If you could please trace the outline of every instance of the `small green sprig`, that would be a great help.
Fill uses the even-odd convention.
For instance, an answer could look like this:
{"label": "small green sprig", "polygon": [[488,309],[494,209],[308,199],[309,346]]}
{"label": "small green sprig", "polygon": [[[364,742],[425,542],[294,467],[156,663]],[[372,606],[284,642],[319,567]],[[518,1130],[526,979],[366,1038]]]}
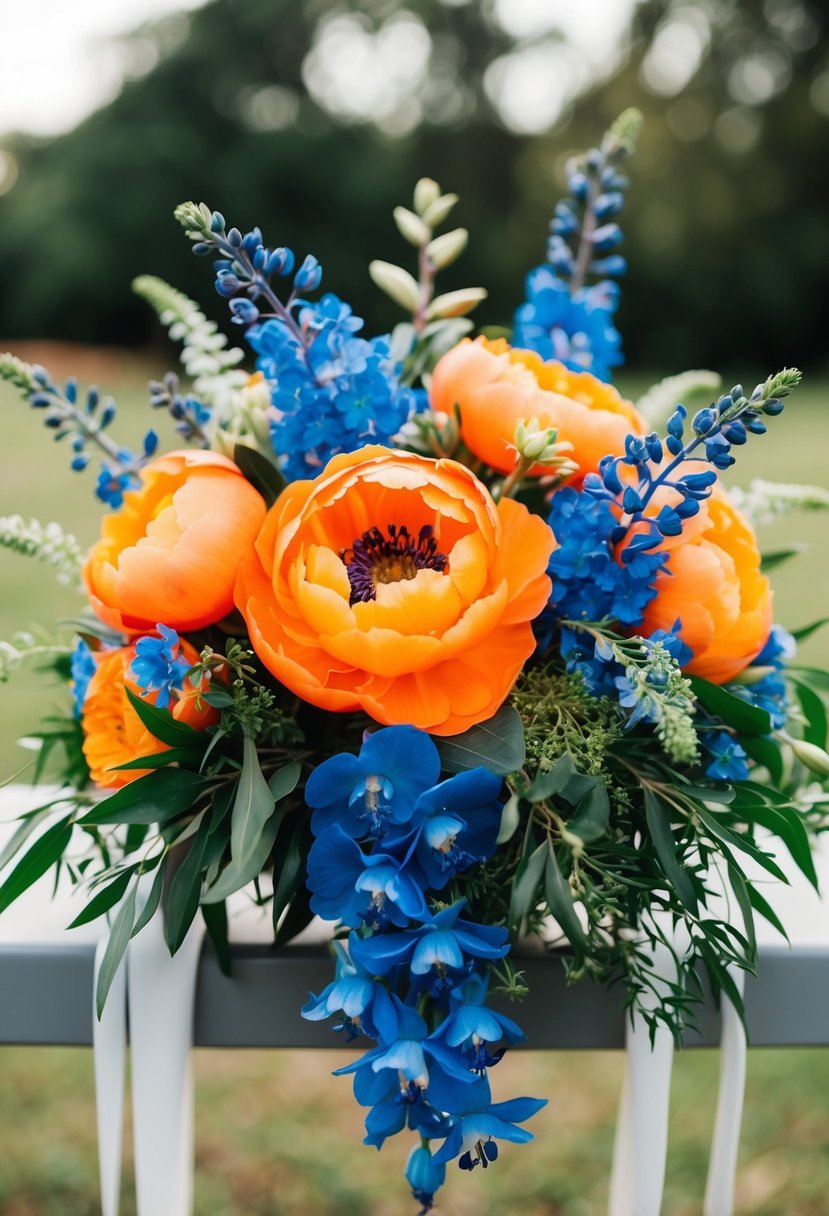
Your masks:
{"label": "small green sprig", "polygon": [[57,522],[44,524],[33,518],[27,522],[21,515],[0,516],[0,546],[18,554],[33,557],[54,567],[56,579],[60,584],[80,587],[80,574],[84,559],[83,551],[73,535],[64,531]]}

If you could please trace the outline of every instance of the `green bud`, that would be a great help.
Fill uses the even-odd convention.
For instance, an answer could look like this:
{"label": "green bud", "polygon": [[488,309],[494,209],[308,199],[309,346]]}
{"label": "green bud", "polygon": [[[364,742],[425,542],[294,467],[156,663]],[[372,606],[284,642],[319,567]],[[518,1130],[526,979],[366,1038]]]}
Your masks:
{"label": "green bud", "polygon": [[626,109],[621,113],[610,127],[607,136],[625,155],[631,155],[635,149],[643,122],[643,116],[640,110],[634,107]]}
{"label": "green bud", "polygon": [[829,776],[829,754],[822,748],[803,739],[789,739],[790,744],[797,759],[815,774],[825,777]]}
{"label": "green bud", "polygon": [[422,216],[425,223],[434,229],[440,226],[446,219],[458,201],[458,194],[450,193],[439,197],[426,209]]}
{"label": "green bud", "polygon": [[423,217],[425,212],[440,198],[440,187],[432,178],[421,178],[416,184],[414,192],[414,207],[419,216]]}
{"label": "green bud", "polygon": [[463,228],[458,228],[434,238],[427,246],[426,253],[436,270],[442,269],[454,262],[464,250],[468,242],[468,231]]}
{"label": "green bud", "polygon": [[212,218],[212,213],[205,203],[197,204],[191,201],[180,203],[175,209],[174,217],[181,225],[192,239],[197,240],[207,231],[209,231]]}
{"label": "green bud", "polygon": [[376,286],[407,311],[413,312],[418,309],[420,302],[420,287],[412,275],[401,267],[379,260],[373,260],[369,266],[369,274]]}
{"label": "green bud", "polygon": [[431,234],[430,228],[415,214],[402,206],[394,207],[393,216],[400,234],[412,245],[418,247],[428,242]]}
{"label": "green bud", "polygon": [[0,354],[0,380],[4,380],[23,392],[29,392],[35,390],[37,385],[34,379],[31,365],[21,360],[9,352]]}
{"label": "green bud", "polygon": [[432,301],[427,312],[427,319],[432,320],[438,318],[442,318],[462,316],[475,308],[488,294],[484,288],[468,288],[440,295]]}

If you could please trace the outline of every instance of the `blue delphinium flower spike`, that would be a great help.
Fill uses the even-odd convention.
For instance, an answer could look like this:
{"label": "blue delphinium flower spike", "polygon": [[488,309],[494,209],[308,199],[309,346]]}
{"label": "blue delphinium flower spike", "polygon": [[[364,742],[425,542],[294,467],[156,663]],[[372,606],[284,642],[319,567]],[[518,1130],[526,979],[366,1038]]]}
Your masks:
{"label": "blue delphinium flower spike", "polygon": [[458,1156],[460,1169],[473,1170],[479,1163],[485,1168],[498,1158],[497,1139],[516,1143],[525,1143],[533,1139],[533,1134],[515,1125],[529,1119],[547,1104],[546,1100],[525,1097],[492,1104],[490,1087],[485,1077],[470,1085],[452,1090],[450,1097],[453,1111],[457,1119],[445,1142],[434,1155],[435,1164],[445,1164]]}
{"label": "blue delphinium flower spike", "polygon": [[384,853],[364,854],[359,845],[336,823],[316,837],[308,856],[308,888],[312,892],[311,909],[324,919],[336,920],[355,928],[363,924],[382,929],[389,925],[406,926],[411,919],[428,914],[423,892],[415,880],[394,857]]}
{"label": "blue delphinium flower spike", "polygon": [[73,716],[80,719],[90,680],[96,671],[95,659],[89,645],[79,636],[75,641],[70,660],[70,669],[72,684],[72,692],[74,705]]}
{"label": "blue delphinium flower spike", "polygon": [[342,1021],[332,1029],[345,1032],[349,1041],[363,1032],[375,1039],[390,1039],[396,1031],[397,1019],[387,988],[349,960],[342,943],[336,943],[337,961],[336,977],[319,996],[310,995],[300,1014],[307,1020],[318,1021],[342,1012]]}

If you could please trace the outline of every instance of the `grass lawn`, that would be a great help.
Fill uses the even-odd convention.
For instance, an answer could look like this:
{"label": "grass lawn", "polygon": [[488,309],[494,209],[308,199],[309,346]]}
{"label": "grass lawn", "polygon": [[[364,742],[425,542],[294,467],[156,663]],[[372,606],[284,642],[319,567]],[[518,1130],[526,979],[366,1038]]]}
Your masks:
{"label": "grass lawn", "polygon": [[[400,1177],[409,1143],[389,1143],[381,1158],[359,1145],[361,1120],[346,1080],[328,1076],[342,1053],[198,1052],[197,1057],[197,1213],[201,1216],[407,1216],[414,1212]],[[533,1123],[539,1143],[521,1150],[508,1146],[495,1169],[469,1177],[452,1170],[441,1211],[460,1216],[597,1216],[605,1210],[612,1130],[622,1065],[619,1054],[526,1054],[510,1056],[500,1079],[501,1089],[550,1097],[550,1105]],[[91,1054],[83,1050],[2,1048],[0,1054],[0,1211],[3,1216],[91,1216],[97,1209]],[[825,1150],[829,1117],[829,1051],[752,1051],[738,1189],[738,1211],[756,1216],[821,1216],[829,1210],[829,1156]],[[41,430],[38,417],[0,385],[0,406],[6,438],[0,456],[0,512],[60,520],[84,544],[94,539],[98,515],[91,491],[92,477],[68,472],[68,452]],[[717,1072],[715,1053],[689,1051],[677,1059],[673,1092],[671,1152],[664,1212],[669,1216],[692,1216],[701,1209]],[[782,418],[771,422],[771,435],[754,440],[740,456],[733,483],[746,485],[752,476],[824,484],[829,437],[829,383],[815,378],[798,393]],[[762,531],[761,540],[767,551],[801,540],[813,549],[776,572],[777,618],[792,628],[828,613],[829,589],[825,516],[791,517]],[[0,551],[0,638],[78,611],[79,599],[54,584],[49,569]],[[10,776],[27,758],[12,742],[62,701],[62,692],[22,671],[0,690],[0,776]],[[135,443],[150,422],[145,393],[132,382],[118,392],[122,441]],[[805,662],[829,662],[829,638],[817,635],[802,648]],[[164,444],[171,435],[163,418],[157,420]],[[134,1212],[133,1199],[125,1193],[124,1216]]]}

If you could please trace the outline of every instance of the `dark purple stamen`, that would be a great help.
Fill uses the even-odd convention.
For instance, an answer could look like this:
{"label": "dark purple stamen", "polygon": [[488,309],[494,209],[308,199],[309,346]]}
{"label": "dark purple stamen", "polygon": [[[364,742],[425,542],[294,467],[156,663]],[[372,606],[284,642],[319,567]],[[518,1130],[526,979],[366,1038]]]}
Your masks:
{"label": "dark purple stamen", "polygon": [[370,529],[354,542],[350,550],[342,550],[340,555],[346,566],[351,587],[350,604],[375,600],[377,584],[413,579],[420,569],[428,568],[442,572],[446,569],[447,557],[438,550],[431,525],[423,525],[415,541],[406,527],[389,524],[387,528],[388,538],[376,527]]}

